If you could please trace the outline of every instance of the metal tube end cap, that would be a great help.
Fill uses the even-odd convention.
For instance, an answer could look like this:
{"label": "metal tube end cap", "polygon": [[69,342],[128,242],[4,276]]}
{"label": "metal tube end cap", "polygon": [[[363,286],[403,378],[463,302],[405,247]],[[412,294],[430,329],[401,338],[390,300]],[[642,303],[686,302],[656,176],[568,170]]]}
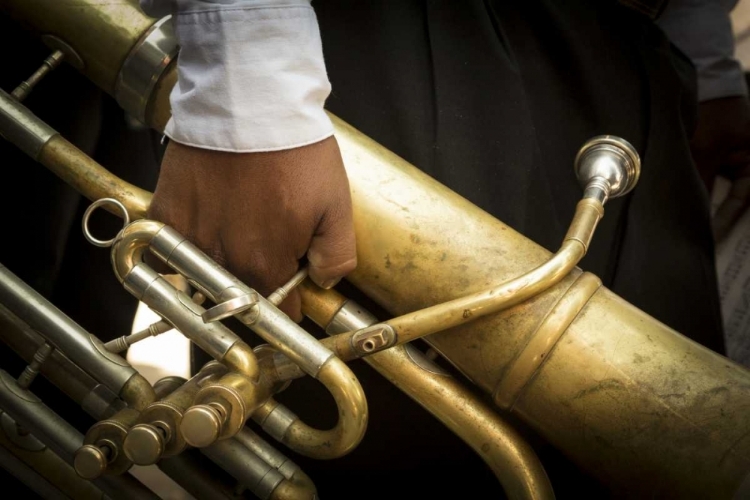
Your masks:
{"label": "metal tube end cap", "polygon": [[197,405],[188,409],[185,413],[180,424],[180,429],[186,442],[190,445],[197,448],[203,448],[209,446],[217,441],[221,432],[223,423],[223,419],[219,411],[208,405]]}
{"label": "metal tube end cap", "polygon": [[107,457],[103,450],[93,445],[84,445],[75,452],[74,459],[74,468],[77,474],[84,479],[91,480],[98,478],[106,471],[108,463]]}
{"label": "metal tube end cap", "polygon": [[138,424],[129,431],[123,443],[123,450],[125,454],[134,464],[143,466],[155,464],[161,457],[164,452],[165,445],[163,436],[156,428],[148,424]]}
{"label": "metal tube end cap", "polygon": [[581,147],[574,161],[574,166],[577,177],[581,185],[585,188],[592,184],[601,185],[608,190],[607,197],[612,198],[625,195],[633,189],[637,183],[641,172],[641,160],[635,148],[628,141],[616,136],[605,135],[592,138]]}

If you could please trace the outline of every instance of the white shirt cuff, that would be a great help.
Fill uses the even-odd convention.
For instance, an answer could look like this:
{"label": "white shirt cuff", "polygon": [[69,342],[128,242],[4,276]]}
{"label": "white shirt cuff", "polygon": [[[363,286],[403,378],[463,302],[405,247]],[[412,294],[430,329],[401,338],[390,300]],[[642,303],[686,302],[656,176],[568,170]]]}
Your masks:
{"label": "white shirt cuff", "polygon": [[237,2],[233,4],[193,1],[179,5],[174,20],[180,51],[178,58],[178,80],[171,94],[172,117],[166,126],[165,134],[177,142],[202,148],[236,152],[255,152],[288,149],[317,142],[333,135],[333,126],[323,107],[331,89],[325,69],[317,19],[309,1],[287,1],[272,3],[267,0],[263,2]]}

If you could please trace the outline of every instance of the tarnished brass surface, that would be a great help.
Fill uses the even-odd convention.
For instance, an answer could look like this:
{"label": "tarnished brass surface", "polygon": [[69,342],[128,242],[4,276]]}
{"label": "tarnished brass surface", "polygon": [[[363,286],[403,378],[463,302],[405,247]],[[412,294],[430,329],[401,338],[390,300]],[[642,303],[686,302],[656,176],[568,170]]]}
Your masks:
{"label": "tarnished brass surface", "polygon": [[0,429],[0,445],[6,449],[16,457],[46,479],[64,494],[73,499],[90,500],[102,500],[105,496],[94,484],[78,476],[72,467],[50,449],[45,447],[41,450],[29,451],[12,443]]}
{"label": "tarnished brass surface", "polygon": [[514,403],[530,380],[536,373],[554,348],[557,342],[591,297],[602,285],[599,278],[589,273],[583,273],[577,280],[543,320],[527,345],[509,367],[505,375],[495,391],[495,402],[502,408],[511,409]]}
{"label": "tarnished brass surface", "polygon": [[[506,422],[494,411],[447,373],[427,360],[411,346],[398,346],[365,358],[366,362],[437,418],[466,442],[485,462],[497,477],[510,499],[553,499],[555,496],[546,473],[535,452],[513,427]],[[334,334],[330,327],[335,315],[347,300],[335,290],[324,290],[308,283],[299,289],[302,297],[303,312],[330,334]]]}
{"label": "tarnished brass surface", "polygon": [[[727,498],[750,471],[750,421],[745,410],[750,404],[750,372],[723,357],[702,348],[601,288],[591,299],[522,393],[514,409],[568,455],[616,490],[650,492],[688,492]],[[359,264],[349,280],[393,314],[402,314],[471,293],[517,276],[549,259],[550,253],[461,198],[339,120],[333,120],[352,188]],[[556,286],[528,301],[502,312],[426,339],[481,389],[493,394],[514,360],[520,355],[544,319],[581,272],[576,269]],[[600,378],[615,378],[613,383],[590,378],[596,365],[603,364]],[[593,390],[600,405],[577,403]],[[586,335],[587,343],[568,341],[570,331]],[[526,405],[531,394],[547,403]],[[637,357],[623,354],[639,345]],[[621,404],[627,386],[629,405]],[[552,365],[557,369],[553,376],[547,376]],[[671,432],[658,432],[668,425]]]}
{"label": "tarnished brass surface", "polygon": [[183,377],[170,375],[170,376],[163,377],[156,381],[153,386],[156,398],[157,401],[167,397],[187,382]]}
{"label": "tarnished brass surface", "polygon": [[13,18],[40,35],[53,35],[67,43],[83,59],[84,67],[81,72],[109,94],[113,94],[117,76],[127,55],[135,44],[155,20],[147,17],[139,10],[137,1],[129,0],[56,0],[52,1],[38,0],[3,0],[2,9]]}
{"label": "tarnished brass surface", "polygon": [[565,236],[564,241],[571,240],[579,242],[583,247],[585,253],[588,249],[595,230],[598,223],[604,215],[604,210],[603,206],[599,201],[588,198],[584,198],[577,203],[575,215]]}
{"label": "tarnished brass surface", "polygon": [[[39,161],[59,177],[92,201],[108,197],[114,198],[122,202],[127,208],[131,219],[137,219],[145,217],[151,197],[150,193],[118,178],[105,169],[76,147],[61,136],[57,135],[53,137],[46,143],[39,156]],[[119,216],[118,210],[107,204],[104,208]]]}
{"label": "tarnished brass surface", "polygon": [[138,420],[139,412],[130,408],[125,408],[108,419],[97,422],[89,429],[84,438],[84,446],[75,453],[74,466],[79,475],[87,479],[94,479],[103,474],[118,475],[123,473],[130,469],[133,464],[123,452],[123,443],[128,431]]}
{"label": "tarnished brass surface", "polygon": [[185,412],[193,403],[195,396],[203,384],[211,383],[227,372],[227,368],[216,362],[210,362],[200,372],[164,398],[151,404],[142,411],[137,424],[130,429],[123,443],[123,449],[128,458],[137,465],[148,465],[156,463],[163,457],[170,457],[178,454],[186,448],[187,444],[180,429],[180,424]]}
{"label": "tarnished brass surface", "polygon": [[[746,418],[750,397],[749,371],[699,346],[600,288],[583,308],[524,387],[512,407],[548,439],[615,490],[660,493],[664,496],[706,496],[727,498],[750,470],[750,419]],[[402,315],[497,286],[548,261],[550,253],[462,198],[340,120],[332,117],[352,190],[359,265],[349,280],[393,315]],[[493,394],[547,317],[582,272],[576,269],[547,291],[513,308],[428,337],[430,343],[484,391]],[[121,43],[115,53],[126,54],[131,45],[120,33],[141,29],[147,18],[94,19],[103,29],[90,37],[110,36],[106,26],[117,21],[111,40]],[[21,16],[25,5],[53,5],[52,0],[13,0],[12,5]],[[30,21],[48,14],[43,7],[28,15]],[[150,123],[163,123],[164,115]],[[164,100],[166,84],[159,89]]]}
{"label": "tarnished brass surface", "polygon": [[265,376],[261,376],[258,382],[253,382],[240,373],[230,372],[223,376],[218,381],[205,384],[196,395],[194,399],[194,405],[186,411],[181,426],[182,433],[188,443],[196,447],[203,447],[208,446],[217,440],[230,438],[238,433],[253,412],[272,396],[271,389],[275,381]]}
{"label": "tarnished brass surface", "polygon": [[301,469],[297,469],[294,475],[290,478],[282,482],[272,493],[270,497],[271,500],[317,500],[317,492],[315,486],[310,477],[305,474]]}
{"label": "tarnished brass surface", "polygon": [[156,399],[156,395],[153,388],[146,378],[139,373],[135,373],[128,381],[122,389],[119,395],[131,408],[140,411]]}
{"label": "tarnished brass surface", "polygon": [[112,247],[112,262],[116,277],[121,283],[134,267],[143,261],[144,255],[148,250],[148,245],[151,239],[165,224],[156,221],[148,220],[140,220],[130,224],[122,230]]}
{"label": "tarnished brass surface", "polygon": [[327,430],[314,429],[298,419],[293,422],[284,436],[283,442],[292,449],[305,456],[321,459],[327,459],[338,458],[350,452],[361,442],[367,427],[368,419],[367,404],[365,396],[357,380],[349,369],[343,371],[344,363],[337,358],[331,358],[320,371],[317,379],[327,387],[336,402],[338,410],[338,420],[334,428]]}
{"label": "tarnished brass surface", "polygon": [[[94,379],[58,351],[54,351],[41,368],[40,372],[74,401],[82,402],[97,383]],[[27,362],[31,361],[37,349],[46,342],[43,337],[36,332],[0,304],[0,338],[23,359]]]}
{"label": "tarnished brass surface", "polygon": [[750,395],[750,372],[673,331],[602,287],[593,296],[565,333],[515,404],[514,410],[580,463],[590,464],[597,459],[596,472],[607,484],[632,490],[635,481],[657,498],[731,498],[739,483],[750,471],[750,419],[747,412]]}
{"label": "tarnished brass surface", "polygon": [[252,381],[258,381],[260,377],[260,372],[257,359],[251,347],[244,342],[236,342],[226,353],[221,361],[231,370],[235,371],[243,375]]}

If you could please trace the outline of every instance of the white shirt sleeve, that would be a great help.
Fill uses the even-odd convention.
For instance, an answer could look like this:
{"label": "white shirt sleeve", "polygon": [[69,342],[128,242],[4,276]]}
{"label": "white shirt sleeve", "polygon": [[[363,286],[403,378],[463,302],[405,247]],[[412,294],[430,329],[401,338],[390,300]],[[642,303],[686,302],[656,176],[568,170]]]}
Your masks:
{"label": "white shirt sleeve", "polygon": [[734,38],[730,15],[738,0],[671,0],[661,17],[657,22],[670,39],[695,65],[698,77],[698,86],[699,102],[724,97],[749,95],[741,64],[734,58]]}
{"label": "white shirt sleeve", "polygon": [[172,14],[180,50],[178,58],[178,81],[171,94],[172,117],[166,126],[165,134],[177,142],[202,148],[236,152],[252,152],[282,150],[314,143],[333,135],[333,125],[322,107],[331,90],[325,68],[317,19],[309,0],[141,0],[141,6],[148,15],[156,17]]}

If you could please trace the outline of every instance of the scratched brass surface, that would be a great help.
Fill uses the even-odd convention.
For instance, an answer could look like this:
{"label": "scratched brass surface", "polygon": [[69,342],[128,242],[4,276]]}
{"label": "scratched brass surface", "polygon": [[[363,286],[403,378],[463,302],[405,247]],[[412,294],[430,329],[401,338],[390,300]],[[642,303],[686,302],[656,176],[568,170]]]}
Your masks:
{"label": "scratched brass surface", "polygon": [[[564,333],[548,336],[555,341],[540,352],[545,358],[522,386],[512,408],[567,454],[612,486],[667,496],[707,496],[726,499],[750,471],[750,371],[699,346],[623,301],[603,287],[594,293]],[[348,279],[392,314],[399,315],[489,288],[526,272],[549,258],[551,253],[500,222],[334,117],[337,137],[351,183],[355,213],[359,266]],[[474,383],[500,400],[496,391],[518,358],[535,356],[523,353],[526,347],[541,344],[533,339],[546,318],[582,273],[577,269],[550,290],[508,310],[429,337],[429,341]],[[92,41],[111,32],[106,43],[118,45],[111,54],[125,54],[135,38],[122,35],[145,30],[146,17],[122,16],[115,20],[93,17]],[[99,65],[108,76],[91,77],[105,88],[117,73],[108,53]],[[160,118],[151,120],[152,125],[164,125],[166,103],[158,106]],[[59,0],[37,0],[32,3],[50,5]],[[159,100],[169,95],[162,84]],[[41,24],[55,22],[54,17],[45,17]],[[26,0],[14,0],[16,11]],[[75,25],[62,23],[60,29],[70,29]]]}
{"label": "scratched brass surface", "polygon": [[154,19],[148,18],[139,9],[135,0],[3,0],[0,8],[21,24],[41,36],[52,35],[62,40],[72,47],[84,62],[82,73],[109,94],[114,92],[117,75],[128,53],[148,27],[154,23]]}

